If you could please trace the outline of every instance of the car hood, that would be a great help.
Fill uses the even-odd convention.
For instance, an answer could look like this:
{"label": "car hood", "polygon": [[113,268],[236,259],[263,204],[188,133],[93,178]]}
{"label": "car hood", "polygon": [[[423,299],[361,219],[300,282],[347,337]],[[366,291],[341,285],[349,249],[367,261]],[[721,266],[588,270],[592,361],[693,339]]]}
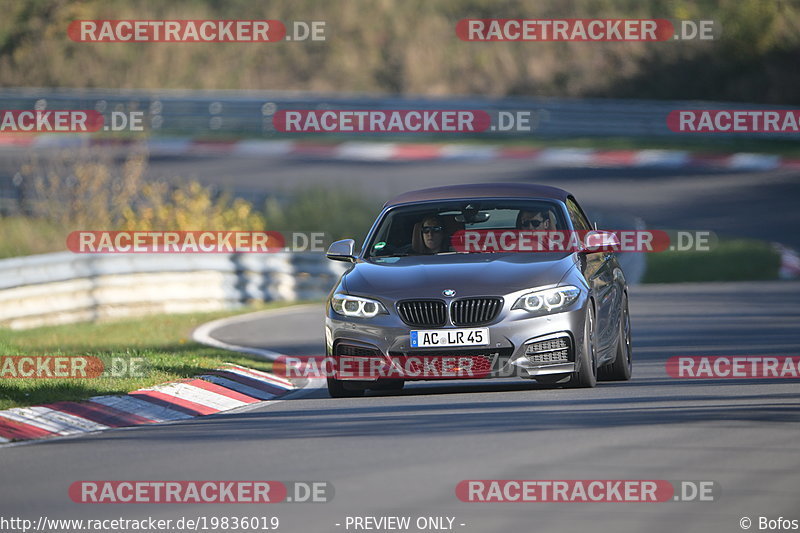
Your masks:
{"label": "car hood", "polygon": [[441,297],[443,289],[454,289],[457,296],[501,295],[529,288],[558,283],[575,263],[574,254],[467,254],[405,257],[374,259],[369,262],[357,262],[344,278],[344,288],[350,294],[368,296],[382,296],[390,299],[433,297]]}

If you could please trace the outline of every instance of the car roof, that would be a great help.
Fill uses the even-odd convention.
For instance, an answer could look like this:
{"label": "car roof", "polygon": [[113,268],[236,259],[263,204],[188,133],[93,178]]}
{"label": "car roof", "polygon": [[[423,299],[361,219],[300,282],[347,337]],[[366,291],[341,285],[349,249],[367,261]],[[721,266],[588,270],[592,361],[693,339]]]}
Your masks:
{"label": "car roof", "polygon": [[541,185],[520,183],[484,183],[480,184],[467,184],[438,187],[407,192],[397,196],[384,204],[384,208],[401,204],[441,200],[489,198],[530,198],[559,200],[563,202],[572,195],[566,191],[555,187]]}

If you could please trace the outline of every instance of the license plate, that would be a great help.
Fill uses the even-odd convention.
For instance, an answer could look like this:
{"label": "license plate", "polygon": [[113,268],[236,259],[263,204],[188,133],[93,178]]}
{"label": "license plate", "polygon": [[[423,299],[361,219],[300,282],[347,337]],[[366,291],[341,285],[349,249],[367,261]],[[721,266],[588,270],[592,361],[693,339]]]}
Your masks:
{"label": "license plate", "polygon": [[419,330],[412,330],[410,333],[411,348],[449,347],[470,346],[484,346],[489,344],[489,333],[488,328],[474,328],[470,329]]}

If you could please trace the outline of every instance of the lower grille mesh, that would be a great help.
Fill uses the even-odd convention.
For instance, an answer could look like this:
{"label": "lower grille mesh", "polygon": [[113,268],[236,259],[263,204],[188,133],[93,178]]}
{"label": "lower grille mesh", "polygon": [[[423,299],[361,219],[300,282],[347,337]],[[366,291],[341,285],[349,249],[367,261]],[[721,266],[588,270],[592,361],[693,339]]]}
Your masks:
{"label": "lower grille mesh", "polygon": [[527,345],[525,353],[526,357],[532,362],[537,363],[566,363],[570,361],[570,352],[571,345],[569,337],[565,336],[564,337],[536,342]]}
{"label": "lower grille mesh", "polygon": [[357,357],[369,357],[380,356],[380,352],[376,349],[374,349],[340,343],[336,345],[335,351],[335,355]]}
{"label": "lower grille mesh", "polygon": [[496,371],[505,365],[513,352],[513,348],[500,348],[493,350],[458,350],[454,351],[426,350],[403,352],[389,352],[389,357],[401,367],[407,369],[413,374],[444,374],[446,370],[442,360],[447,359],[452,371],[453,360],[458,360],[458,366],[469,369],[469,374],[462,377],[485,377],[489,374]]}

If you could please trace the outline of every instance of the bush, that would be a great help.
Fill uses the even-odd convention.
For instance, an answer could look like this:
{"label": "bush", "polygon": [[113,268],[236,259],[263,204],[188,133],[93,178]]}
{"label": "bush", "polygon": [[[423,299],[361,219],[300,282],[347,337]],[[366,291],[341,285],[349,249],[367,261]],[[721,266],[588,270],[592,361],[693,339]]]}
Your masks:
{"label": "bush", "polygon": [[329,241],[353,237],[360,245],[380,210],[381,203],[339,188],[313,187],[301,190],[282,202],[273,196],[265,203],[265,218],[267,227],[280,231],[294,231],[325,232]]}
{"label": "bush", "polygon": [[647,254],[647,268],[643,281],[647,283],[771,280],[778,279],[778,272],[780,265],[780,255],[771,245],[765,242],[749,240],[730,240],[720,242],[709,251],[669,251]]}
{"label": "bush", "polygon": [[34,159],[19,171],[30,190],[21,210],[36,218],[60,225],[67,232],[75,230],[191,230],[216,229],[239,230],[264,230],[264,217],[255,211],[250,203],[216,191],[213,187],[204,186],[195,181],[186,181],[177,186],[158,180],[144,179],[149,159],[144,151],[134,151],[119,165],[108,153],[101,150],[65,152],[57,157],[44,160]]}

